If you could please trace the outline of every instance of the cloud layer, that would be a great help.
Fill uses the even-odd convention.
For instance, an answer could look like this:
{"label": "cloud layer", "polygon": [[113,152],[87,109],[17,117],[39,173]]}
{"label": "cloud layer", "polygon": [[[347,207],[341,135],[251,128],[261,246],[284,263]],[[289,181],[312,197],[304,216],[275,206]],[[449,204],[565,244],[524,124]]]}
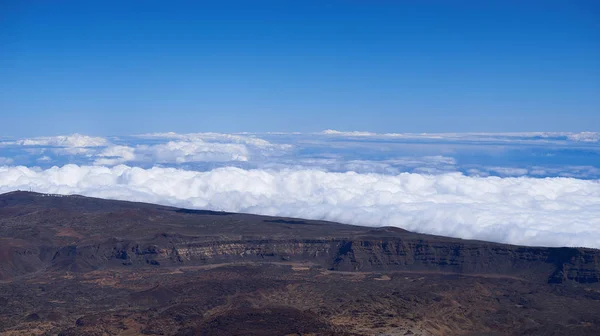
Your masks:
{"label": "cloud layer", "polygon": [[[200,172],[171,168],[155,168],[146,169],[121,165],[113,167],[70,165],[42,170],[23,167],[0,167],[0,193],[18,189],[52,193],[76,193],[92,196],[152,202],[187,207],[320,219],[372,226],[392,225],[420,232],[517,244],[559,246],[584,246],[600,248],[600,182],[596,180],[582,180],[570,178],[537,178],[521,177],[511,178],[466,176],[459,173],[446,173],[435,175],[404,173],[397,175],[347,172],[338,173],[312,169],[244,169],[229,167]],[[449,161],[442,157],[433,160]]]}
{"label": "cloud layer", "polygon": [[[30,166],[33,160],[39,165],[62,164],[70,163],[74,160],[80,163],[111,166],[126,163],[133,165],[178,165],[186,163],[202,163],[211,162],[216,163],[260,161],[267,157],[281,155],[290,150],[293,146],[289,144],[274,144],[253,135],[245,135],[210,133],[177,134],[172,132],[136,135],[123,138],[115,137],[110,138],[94,137],[77,134],[63,136],[41,137],[0,141],[0,155],[5,150],[12,150],[20,160],[30,162],[18,162]],[[6,160],[0,161],[0,165],[15,162]]]}
{"label": "cloud layer", "polygon": [[600,179],[600,134],[595,132],[563,133],[478,133],[414,134],[404,133],[382,134],[366,132],[344,132],[328,130],[320,133],[305,134],[299,133],[228,134],[216,133],[197,133],[181,134],[170,132],[117,137],[94,137],[77,134],[62,136],[21,139],[0,139],[0,165],[38,166],[44,169],[67,164],[112,166],[123,164],[145,168],[156,166],[204,171],[231,166],[247,169],[316,169],[334,172],[376,173],[394,175],[404,172],[427,174],[442,174],[457,171],[469,176],[532,177],[570,177],[586,179]]}
{"label": "cloud layer", "polygon": [[76,134],[61,136],[40,137],[20,139],[15,141],[8,142],[5,144],[13,144],[25,146],[46,146],[69,147],[92,147],[103,146],[108,143],[107,139],[100,137],[93,137],[74,133]]}
{"label": "cloud layer", "polygon": [[600,132],[525,132],[503,133],[377,133],[361,131],[340,131],[328,129],[321,132],[321,134],[329,136],[356,137],[402,138],[407,139],[436,139],[453,140],[474,141],[472,142],[492,141],[496,142],[501,141],[514,141],[527,142],[544,140],[547,141],[565,141],[595,143],[600,142]]}
{"label": "cloud layer", "polygon": [[366,225],[392,225],[421,232],[520,244],[558,246],[562,245],[600,247],[600,134],[592,132],[572,133],[462,133],[440,134],[384,134],[327,130],[311,134],[289,133],[243,134],[200,133],[157,133],[118,137],[94,137],[80,134],[22,139],[0,139],[0,192],[18,189],[55,193],[78,193],[93,196],[152,202],[186,207],[321,219]]}

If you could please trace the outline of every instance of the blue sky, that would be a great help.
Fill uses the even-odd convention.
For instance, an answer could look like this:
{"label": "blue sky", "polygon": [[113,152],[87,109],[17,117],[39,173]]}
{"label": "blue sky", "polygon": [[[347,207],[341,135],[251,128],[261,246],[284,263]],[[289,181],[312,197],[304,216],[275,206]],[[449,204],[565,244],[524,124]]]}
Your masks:
{"label": "blue sky", "polygon": [[220,1],[216,2],[146,1],[8,1],[0,3],[0,134],[16,137],[76,133],[107,135],[165,131],[188,132],[293,131],[314,132],[329,128],[381,132],[476,132],[553,131],[600,131],[600,4],[596,1],[335,1]]}
{"label": "blue sky", "polygon": [[0,0],[0,193],[19,189],[160,203],[186,207],[327,220],[372,226],[392,225],[419,232],[529,245],[600,247],[600,1],[419,1],[122,1],[28,1]]}

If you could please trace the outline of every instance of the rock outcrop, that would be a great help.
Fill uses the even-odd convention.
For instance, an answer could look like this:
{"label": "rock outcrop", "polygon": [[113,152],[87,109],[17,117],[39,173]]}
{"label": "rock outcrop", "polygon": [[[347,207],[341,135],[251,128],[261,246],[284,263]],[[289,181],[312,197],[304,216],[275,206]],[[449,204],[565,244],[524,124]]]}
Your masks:
{"label": "rock outcrop", "polygon": [[46,268],[76,272],[82,272],[109,267],[121,267],[199,265],[251,261],[305,261],[335,271],[391,271],[395,270],[511,276],[532,281],[554,283],[574,282],[590,284],[600,282],[600,251],[595,249],[569,248],[524,247],[419,234],[395,228],[371,228],[326,222],[198,210],[179,209],[152,205],[81,197],[56,197],[24,192],[15,192],[0,196],[0,239],[3,243],[0,249],[0,277],[7,278],[33,272]]}

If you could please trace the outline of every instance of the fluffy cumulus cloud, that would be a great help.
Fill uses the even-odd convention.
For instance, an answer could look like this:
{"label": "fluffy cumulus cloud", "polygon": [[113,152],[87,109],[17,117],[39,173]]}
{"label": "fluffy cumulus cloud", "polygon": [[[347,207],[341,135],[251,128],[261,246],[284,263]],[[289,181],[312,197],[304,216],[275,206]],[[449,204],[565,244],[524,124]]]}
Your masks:
{"label": "fluffy cumulus cloud", "polygon": [[132,146],[128,145],[110,145],[98,154],[94,164],[99,165],[114,165],[131,162],[138,163],[163,164],[179,164],[195,162],[246,162],[252,159],[281,154],[293,147],[287,144],[273,144],[256,136],[213,133],[201,133],[181,134],[170,132],[168,133],[158,133],[135,135],[135,139],[156,141],[158,143],[143,143]]}
{"label": "fluffy cumulus cloud", "polygon": [[115,165],[129,162],[165,164],[179,164],[191,162],[214,162],[249,161],[250,156],[259,156],[264,153],[254,150],[247,145],[236,143],[229,143],[207,142],[200,139],[188,141],[172,141],[152,145],[144,144],[133,146],[116,145],[105,148],[102,152],[98,153],[94,164],[99,165]]}
{"label": "fluffy cumulus cloud", "polygon": [[[392,225],[420,232],[519,244],[558,246],[584,246],[600,248],[600,182],[596,180],[581,180],[569,178],[491,177],[476,177],[453,173],[430,175],[407,173],[392,175],[353,172],[337,173],[313,169],[247,170],[229,167],[202,172],[168,168],[145,169],[120,165],[112,167],[71,165],[42,170],[23,167],[0,167],[0,192],[29,188],[41,192],[70,194],[75,193],[92,196],[152,202],[186,207],[321,219],[372,226]],[[107,159],[121,154],[106,152]]]}
{"label": "fluffy cumulus cloud", "polygon": [[129,146],[115,145],[106,148],[96,155],[97,159],[93,162],[98,165],[117,165],[129,161],[134,161],[136,156],[135,149]]}
{"label": "fluffy cumulus cloud", "polygon": [[192,133],[188,134],[180,134],[172,133],[156,133],[131,136],[102,138],[76,134],[63,136],[39,137],[12,140],[8,139],[0,140],[0,158],[6,151],[19,159],[13,163],[29,166],[36,164],[44,165],[49,163],[62,165],[75,162],[81,164],[107,165],[111,166],[126,163],[132,165],[152,166],[156,164],[174,166],[189,163],[205,163],[248,162],[252,160],[262,162],[265,158],[281,156],[289,152],[294,146],[287,144],[275,144],[251,134]]}
{"label": "fluffy cumulus cloud", "polygon": [[246,146],[240,144],[222,143],[208,143],[201,140],[193,141],[170,141],[166,143],[152,146],[145,146],[147,145],[138,146],[136,152],[143,157],[149,158],[159,163],[165,163],[172,162],[179,163],[209,161],[217,162],[228,161],[248,161],[249,152]]}

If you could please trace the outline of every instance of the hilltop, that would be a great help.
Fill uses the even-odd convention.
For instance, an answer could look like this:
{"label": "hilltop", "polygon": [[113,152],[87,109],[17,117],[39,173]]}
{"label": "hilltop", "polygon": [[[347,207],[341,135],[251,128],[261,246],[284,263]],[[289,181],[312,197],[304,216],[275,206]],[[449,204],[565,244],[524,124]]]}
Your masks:
{"label": "hilltop", "polygon": [[215,335],[330,334],[449,335],[486,333],[548,335],[554,334],[589,335],[600,333],[600,319],[594,312],[600,311],[600,250],[584,248],[554,248],[517,246],[420,234],[393,227],[374,228],[321,221],[178,208],[142,203],[18,191],[0,195],[0,329],[7,334],[60,334],[64,335],[119,334]]}

